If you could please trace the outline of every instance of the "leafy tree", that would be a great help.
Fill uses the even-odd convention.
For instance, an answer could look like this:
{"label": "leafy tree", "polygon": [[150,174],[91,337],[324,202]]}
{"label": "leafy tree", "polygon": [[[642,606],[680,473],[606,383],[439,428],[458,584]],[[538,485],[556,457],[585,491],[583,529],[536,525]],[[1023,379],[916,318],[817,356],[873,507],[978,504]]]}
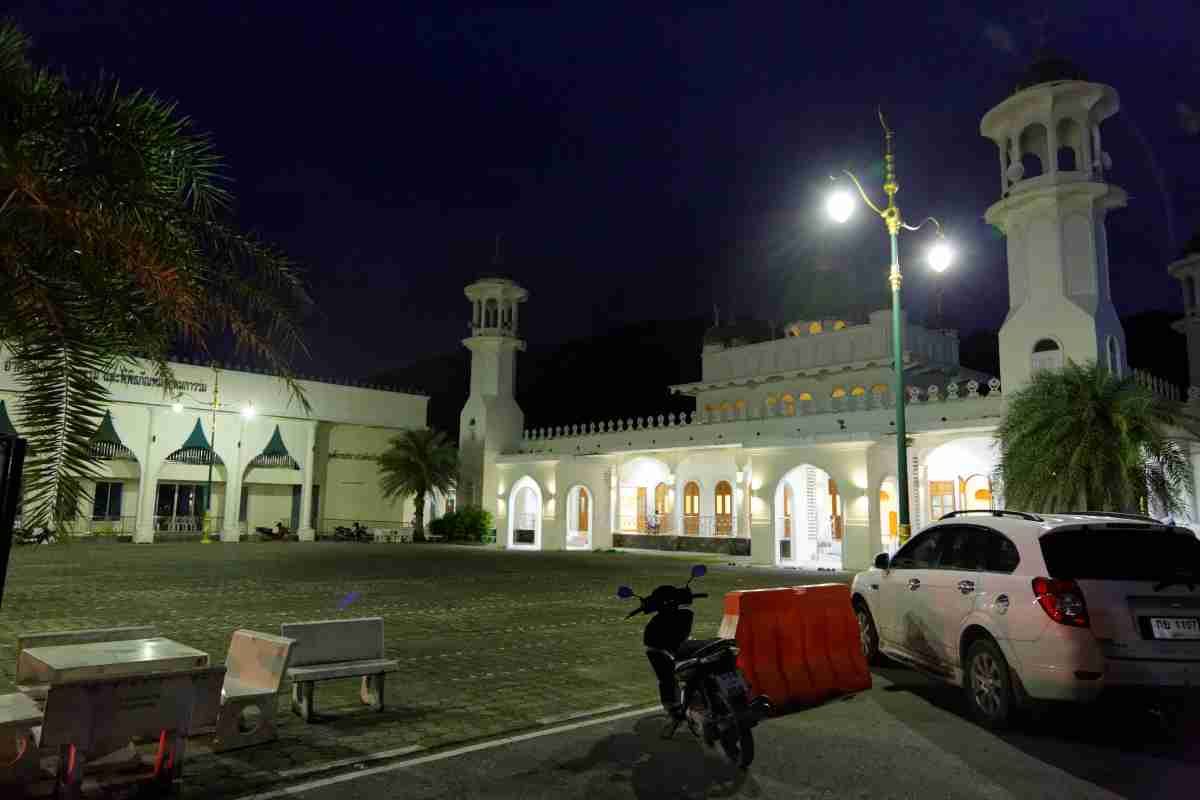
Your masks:
{"label": "leafy tree", "polygon": [[1012,508],[1047,512],[1077,510],[1143,512],[1152,504],[1168,515],[1181,512],[1191,480],[1191,468],[1186,451],[1177,437],[1185,430],[1194,430],[1194,422],[1183,415],[1178,404],[1162,399],[1131,376],[1118,377],[1093,362],[1082,365],[1071,362],[1061,369],[1036,371],[1029,385],[1009,398],[1005,415],[996,433],[1001,453],[1001,474],[1005,503]]}
{"label": "leafy tree", "polygon": [[13,371],[23,386],[20,432],[29,442],[24,513],[26,525],[59,528],[76,515],[83,492],[80,480],[96,475],[89,443],[110,396],[99,375],[123,366],[147,367],[169,387],[174,378],[166,358],[176,345],[209,357],[211,344],[234,345],[284,377],[302,407],[309,408],[288,370],[289,358],[302,348],[298,313],[310,304],[294,265],[276,249],[236,230],[229,221],[233,201],[224,164],[209,139],[170,103],[140,91],[127,91],[109,77],[79,88],[29,62],[29,41],[14,25],[0,22],[0,342],[10,351]]}
{"label": "leafy tree", "polygon": [[385,498],[402,498],[410,496],[414,497],[414,538],[420,541],[424,540],[424,507],[426,495],[435,490],[443,494],[449,493],[455,486],[459,467],[457,449],[442,432],[425,429],[406,430],[391,440],[388,448],[379,458],[381,488]]}

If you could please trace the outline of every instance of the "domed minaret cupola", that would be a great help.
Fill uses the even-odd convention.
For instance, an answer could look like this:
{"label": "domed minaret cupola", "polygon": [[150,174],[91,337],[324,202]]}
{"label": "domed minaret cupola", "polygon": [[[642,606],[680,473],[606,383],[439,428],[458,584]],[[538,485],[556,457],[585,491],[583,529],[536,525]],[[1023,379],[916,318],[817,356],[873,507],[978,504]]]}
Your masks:
{"label": "domed minaret cupola", "polygon": [[1200,230],[1198,230],[1185,247],[1181,258],[1169,265],[1168,270],[1170,275],[1180,281],[1183,292],[1184,318],[1175,322],[1172,327],[1186,336],[1189,368],[1189,387],[1200,387]]}
{"label": "domed minaret cupola", "polygon": [[1118,373],[1125,373],[1125,337],[1111,299],[1105,220],[1108,211],[1126,206],[1126,192],[1105,179],[1112,161],[1102,147],[1100,124],[1119,110],[1117,91],[1106,85],[1090,82],[1078,67],[1062,59],[1044,58],[1034,63],[1016,85],[1014,93],[983,116],[980,133],[997,144],[1000,157],[1000,200],[988,209],[984,218],[1006,234],[1010,307],[999,335],[1001,378],[1006,391],[1024,386],[1035,368],[1095,361]]}
{"label": "domed minaret cupola", "polygon": [[521,440],[524,418],[515,398],[516,354],[525,349],[525,342],[519,338],[519,307],[528,297],[528,291],[506,277],[481,277],[466,287],[465,293],[472,306],[472,315],[469,325],[471,335],[462,342],[471,351],[470,394],[460,416],[460,480],[458,494],[460,504],[480,505],[483,501],[485,454],[504,452],[516,448]]}

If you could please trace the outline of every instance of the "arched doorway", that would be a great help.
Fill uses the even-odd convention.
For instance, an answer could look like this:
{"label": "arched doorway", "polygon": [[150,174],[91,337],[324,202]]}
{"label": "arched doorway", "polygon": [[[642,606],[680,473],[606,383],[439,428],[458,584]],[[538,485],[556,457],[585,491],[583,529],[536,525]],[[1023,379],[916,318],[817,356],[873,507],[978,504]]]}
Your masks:
{"label": "arched doorway", "polygon": [[652,530],[656,533],[668,534],[673,532],[674,489],[661,481],[655,488],[654,511],[652,522]]}
{"label": "arched doorway", "polygon": [[899,545],[898,538],[898,493],[896,481],[891,476],[882,481],[879,492],[880,516],[880,539],[878,552],[882,551],[892,555],[897,551]]}
{"label": "arched doorway", "polygon": [[921,458],[925,473],[925,484],[929,513],[928,519],[932,522],[953,511],[1003,507],[995,495],[994,477],[998,468],[998,456],[994,439],[982,435],[949,441],[935,448]]}
{"label": "arched doorway", "polygon": [[539,549],[541,545],[542,513],[542,494],[537,482],[527,476],[518,480],[513,486],[509,496],[508,519],[508,547],[514,549]]}
{"label": "arched doorway", "polygon": [[566,549],[591,549],[591,533],[593,525],[593,508],[592,495],[586,487],[580,485],[574,487],[569,491],[567,501],[567,530]]}
{"label": "arched doorway", "polygon": [[684,533],[688,535],[697,535],[699,531],[700,509],[700,492],[699,483],[690,480],[684,487],[684,504],[683,509]]}
{"label": "arched doorway", "polygon": [[731,535],[733,530],[733,492],[731,484],[727,481],[722,480],[717,483],[714,490],[715,512],[715,534],[720,535]]}
{"label": "arched doorway", "polygon": [[811,464],[802,464],[789,471],[780,481],[776,488],[774,501],[777,563],[785,565],[840,569],[842,562],[842,502],[835,483],[825,471]]}
{"label": "arched doorway", "polygon": [[619,471],[618,514],[619,531],[642,534],[656,532],[654,500],[657,487],[661,484],[670,485],[673,479],[666,462],[650,457],[638,457],[622,465]]}

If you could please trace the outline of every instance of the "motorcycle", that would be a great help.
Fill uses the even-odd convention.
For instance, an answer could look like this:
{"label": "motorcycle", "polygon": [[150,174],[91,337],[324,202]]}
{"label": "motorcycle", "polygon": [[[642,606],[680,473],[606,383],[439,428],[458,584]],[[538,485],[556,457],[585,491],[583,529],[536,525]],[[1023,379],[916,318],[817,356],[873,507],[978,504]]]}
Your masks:
{"label": "motorcycle", "polygon": [[276,541],[285,541],[291,530],[280,521],[278,521],[274,529],[268,527],[256,526],[256,533],[260,534],[265,540]]}
{"label": "motorcycle", "polygon": [[370,542],[375,539],[368,529],[357,522],[354,522],[352,527],[341,526],[335,527],[335,539],[339,541]]}
{"label": "motorcycle", "polygon": [[751,699],[749,686],[736,664],[738,649],[733,639],[690,640],[694,613],[687,607],[696,599],[707,597],[706,593],[694,593],[690,587],[691,581],[706,574],[704,565],[695,565],[691,571],[691,577],[683,587],[660,585],[649,596],[636,595],[628,585],[619,587],[617,594],[620,599],[637,598],[640,605],[627,615],[626,620],[640,613],[653,615],[642,635],[648,658],[659,680],[660,698],[672,717],[663,738],[671,738],[685,720],[690,732],[710,750],[719,744],[726,758],[740,768],[748,768],[754,757],[753,728],[771,712],[769,697],[760,695]]}

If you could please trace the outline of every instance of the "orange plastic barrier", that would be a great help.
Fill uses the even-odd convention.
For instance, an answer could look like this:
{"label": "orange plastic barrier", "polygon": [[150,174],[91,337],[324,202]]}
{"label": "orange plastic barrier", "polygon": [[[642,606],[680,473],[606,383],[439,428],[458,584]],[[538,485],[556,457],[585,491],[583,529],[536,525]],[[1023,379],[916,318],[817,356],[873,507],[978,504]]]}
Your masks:
{"label": "orange plastic barrier", "polygon": [[726,594],[720,636],[737,640],[739,648],[738,666],[743,671],[755,694],[766,694],[777,709],[819,703],[835,696],[871,688],[871,676],[860,646],[858,628],[851,604],[849,587],[841,584],[820,584],[811,586],[739,591]]}

